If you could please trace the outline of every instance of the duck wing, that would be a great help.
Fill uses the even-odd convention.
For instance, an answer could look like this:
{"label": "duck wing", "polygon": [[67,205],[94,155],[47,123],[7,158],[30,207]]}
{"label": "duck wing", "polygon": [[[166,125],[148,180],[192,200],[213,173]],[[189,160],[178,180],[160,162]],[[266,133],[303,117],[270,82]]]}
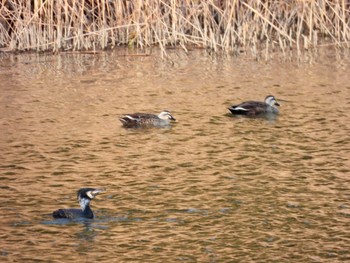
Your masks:
{"label": "duck wing", "polygon": [[234,105],[228,108],[231,112],[232,114],[251,115],[256,115],[264,113],[266,113],[266,108],[267,104],[265,102],[253,101],[248,101],[237,105]]}
{"label": "duck wing", "polygon": [[119,119],[125,127],[136,127],[145,123],[149,123],[151,119],[159,119],[158,116],[154,115],[155,114],[139,113],[135,113],[131,114],[127,114],[123,116]]}
{"label": "duck wing", "polygon": [[141,113],[134,113],[132,114],[127,114],[124,116],[130,116],[131,118],[138,119],[143,119],[158,118],[158,116],[153,114]]}

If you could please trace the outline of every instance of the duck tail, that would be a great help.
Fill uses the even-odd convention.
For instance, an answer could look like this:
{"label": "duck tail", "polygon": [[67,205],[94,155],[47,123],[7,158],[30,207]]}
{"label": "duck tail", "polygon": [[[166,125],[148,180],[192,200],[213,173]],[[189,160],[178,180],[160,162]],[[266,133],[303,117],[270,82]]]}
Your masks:
{"label": "duck tail", "polygon": [[120,117],[119,119],[123,124],[126,123],[127,123],[127,118],[125,117]]}
{"label": "duck tail", "polygon": [[138,119],[133,118],[132,116],[126,115],[118,119],[120,120],[124,127],[133,127],[138,125]]}

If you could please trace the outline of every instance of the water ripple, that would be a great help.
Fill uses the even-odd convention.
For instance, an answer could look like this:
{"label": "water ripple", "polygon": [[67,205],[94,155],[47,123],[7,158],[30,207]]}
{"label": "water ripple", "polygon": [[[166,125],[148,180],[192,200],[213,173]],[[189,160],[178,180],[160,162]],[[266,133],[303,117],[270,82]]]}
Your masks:
{"label": "water ripple", "polygon": [[[1,224],[1,260],[11,262],[31,262],[35,261],[58,262],[74,260],[79,262],[91,258],[104,262],[118,261],[167,262],[180,261],[195,262],[346,262],[350,257],[349,202],[350,198],[349,163],[349,118],[350,106],[348,76],[349,66],[338,67],[326,56],[315,65],[263,64],[242,59],[214,58],[189,52],[185,57],[173,54],[180,62],[170,65],[154,56],[144,57],[130,57],[109,53],[94,56],[61,54],[41,62],[47,55],[24,55],[11,62],[16,64],[13,74],[0,74],[1,84],[0,138]],[[96,220],[53,220],[50,213],[58,208],[77,207],[76,191],[83,186],[105,187],[107,192],[93,200],[91,205],[96,215]],[[269,93],[281,99],[281,114],[275,119],[234,117],[226,110],[231,104],[250,99],[262,100]],[[168,129],[123,129],[117,118],[127,112],[138,111],[156,113],[164,109],[170,110],[178,122]]]}

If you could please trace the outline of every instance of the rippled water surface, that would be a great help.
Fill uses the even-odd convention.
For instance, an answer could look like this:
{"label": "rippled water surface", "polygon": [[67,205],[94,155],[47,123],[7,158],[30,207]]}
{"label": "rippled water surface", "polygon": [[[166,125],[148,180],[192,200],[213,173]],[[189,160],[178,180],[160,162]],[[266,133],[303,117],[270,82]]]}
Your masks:
{"label": "rippled water surface", "polygon": [[[0,262],[7,262],[224,262],[342,262],[350,260],[350,175],[349,171],[350,133],[350,70],[349,61],[328,50],[320,55],[314,63],[259,62],[244,58],[213,58],[199,51],[191,52],[187,55],[174,51],[170,60],[162,61],[158,55],[145,56],[125,55],[121,52],[91,54],[29,55],[2,56],[0,67],[0,213]],[[78,207],[76,192],[80,187],[105,187],[107,192],[97,197],[91,204],[96,216],[96,220],[76,221],[53,220],[50,213],[57,208]],[[281,102],[281,114],[275,119],[230,117],[227,107],[245,100],[262,100],[268,94],[274,94]],[[155,129],[123,129],[118,119],[122,114],[137,112],[157,113],[164,109],[170,110],[178,121],[171,128]]]}

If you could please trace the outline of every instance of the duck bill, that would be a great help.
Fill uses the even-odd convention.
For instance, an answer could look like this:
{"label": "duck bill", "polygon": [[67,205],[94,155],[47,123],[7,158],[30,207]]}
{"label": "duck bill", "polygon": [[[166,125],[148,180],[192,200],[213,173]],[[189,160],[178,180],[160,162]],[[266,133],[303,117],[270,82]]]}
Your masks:
{"label": "duck bill", "polygon": [[175,121],[176,121],[176,120],[172,115],[170,119],[170,120]]}
{"label": "duck bill", "polygon": [[275,104],[276,106],[280,106],[280,105],[276,100]]}

